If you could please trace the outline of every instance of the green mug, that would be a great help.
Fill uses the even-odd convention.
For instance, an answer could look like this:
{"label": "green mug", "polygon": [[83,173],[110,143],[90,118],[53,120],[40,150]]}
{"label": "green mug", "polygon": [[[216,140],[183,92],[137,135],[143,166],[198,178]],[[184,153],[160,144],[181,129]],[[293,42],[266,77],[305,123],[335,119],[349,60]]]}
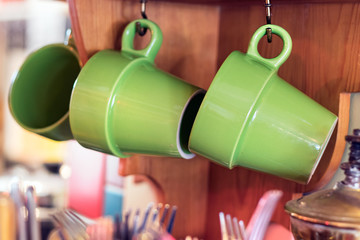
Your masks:
{"label": "green mug", "polygon": [[[290,35],[281,27],[274,25],[266,25],[259,28],[254,34],[250,42],[247,54],[235,51],[230,54],[217,73],[207,92],[196,117],[191,133],[189,146],[191,151],[204,156],[230,168],[237,166],[241,166],[271,174],[301,183],[307,183],[310,179],[327,144],[337,122],[337,117],[326,109],[286,82],[277,75],[278,68],[286,61],[291,52],[292,44]],[[271,28],[273,33],[281,37],[283,41],[283,48],[279,56],[271,59],[265,59],[259,53],[257,47],[260,40],[266,33],[266,28]]]}
{"label": "green mug", "polygon": [[[188,141],[192,125],[196,114],[204,95],[204,90],[189,84],[174,76],[155,67],[154,60],[162,43],[162,32],[156,24],[146,19],[140,19],[127,24],[122,37],[122,48],[121,52],[110,50],[104,50],[97,53],[84,65],[74,86],[70,104],[70,124],[75,139],[84,147],[121,157],[128,157],[130,153],[179,157],[189,159],[195,156],[188,150]],[[136,32],[136,23],[140,24],[142,28],[147,28],[151,34],[150,42],[144,49],[138,50],[134,49],[133,42]]]}
{"label": "green mug", "polygon": [[70,127],[69,120],[69,104],[73,85],[80,71],[81,66],[78,54],[72,40],[71,34],[64,44],[51,44],[43,47],[30,54],[26,59],[20,68],[15,74],[11,85],[8,99],[10,111],[12,115],[19,125],[25,129],[54,140],[61,141],[68,140],[73,138]]}

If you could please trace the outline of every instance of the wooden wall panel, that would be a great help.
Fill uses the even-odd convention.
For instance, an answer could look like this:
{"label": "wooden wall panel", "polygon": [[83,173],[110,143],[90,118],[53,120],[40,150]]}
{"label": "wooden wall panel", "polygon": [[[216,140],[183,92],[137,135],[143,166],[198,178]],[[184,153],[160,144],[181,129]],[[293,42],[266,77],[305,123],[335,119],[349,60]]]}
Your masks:
{"label": "wooden wall panel", "polygon": [[[293,44],[292,54],[279,70],[279,75],[294,86],[336,114],[338,114],[340,92],[351,91],[360,91],[359,71],[360,57],[360,36],[359,31],[360,25],[357,19],[360,15],[360,3],[334,3],[332,4],[287,4],[273,5],[272,14],[272,23],[279,25],[288,31],[292,38]],[[272,220],[289,227],[289,219],[283,208],[284,204],[292,198],[293,193],[305,192],[313,189],[319,179],[327,174],[330,176],[334,173],[334,169],[330,169],[330,160],[334,161],[332,165],[337,165],[342,158],[331,158],[334,149],[335,133],[329,145],[309,186],[305,186],[265,174],[245,169],[240,167],[233,170],[228,170],[214,164],[210,164],[210,174],[208,210],[207,239],[220,239],[217,215],[219,211],[225,211],[241,218],[248,222],[251,215],[256,206],[257,201],[266,190],[277,189],[284,191],[284,195]],[[250,4],[245,6],[233,7],[223,7],[221,12],[219,50],[219,67],[228,54],[235,50],[246,52],[251,37],[255,30],[265,22],[264,11],[262,5]],[[264,38],[260,43],[258,49],[265,57],[274,57],[281,51],[282,42],[278,37],[270,45]],[[337,141],[345,141],[343,138]]]}
{"label": "wooden wall panel", "polygon": [[[216,6],[190,5],[178,3],[159,3],[151,2],[146,9],[148,17],[159,25],[163,32],[163,43],[155,62],[158,67],[200,87],[206,88],[215,74],[217,62],[219,11]],[[156,182],[165,193],[164,198],[167,203],[179,206],[173,235],[183,238],[188,235],[203,237],[205,232],[207,204],[208,174],[209,163],[206,159],[199,157],[189,160],[160,157],[135,156],[130,158],[121,160],[121,168],[118,172],[122,175],[139,174],[146,175]],[[121,49],[121,34],[127,23],[140,17],[140,6],[138,2],[107,1],[85,0],[73,0],[69,2],[75,38],[83,63],[96,52],[103,49]],[[135,39],[135,45],[140,48],[145,45],[149,38],[148,34],[142,38],[138,36]]]}
{"label": "wooden wall panel", "polygon": [[[161,48],[155,61],[159,67],[187,81],[204,88],[209,84],[216,71],[216,64],[217,58],[219,14],[218,8],[213,6],[193,5],[166,3],[152,3],[147,5],[147,14],[149,19],[157,23],[163,31],[163,43]],[[140,18],[140,6],[138,2],[109,1],[111,0],[101,1],[93,0],[89,1],[75,0],[70,0],[69,3],[75,38],[83,61],[84,62],[96,52],[103,49],[121,49],[121,34],[127,23],[136,19]],[[142,45],[140,37],[136,39],[139,45]]]}

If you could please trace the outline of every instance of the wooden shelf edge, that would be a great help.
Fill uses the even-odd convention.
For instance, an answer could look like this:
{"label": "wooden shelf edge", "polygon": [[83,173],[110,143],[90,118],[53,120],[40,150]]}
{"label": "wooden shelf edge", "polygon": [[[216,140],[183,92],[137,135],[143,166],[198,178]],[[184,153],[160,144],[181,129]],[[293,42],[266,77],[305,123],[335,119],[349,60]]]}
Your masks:
{"label": "wooden shelf edge", "polygon": [[76,0],[68,0],[69,10],[71,21],[72,29],[72,33],[74,37],[77,49],[80,59],[82,65],[83,65],[87,62],[88,58],[85,47],[81,32],[81,30],[78,16],[76,6]]}
{"label": "wooden shelf edge", "polygon": [[325,186],[331,179],[335,173],[338,169],[344,153],[346,145],[345,136],[348,134],[350,118],[350,113],[351,93],[340,93],[339,108],[339,117],[337,130],[336,141],[333,153],[329,164],[326,170],[324,175],[315,183],[311,185],[310,189],[312,190],[321,188]]}

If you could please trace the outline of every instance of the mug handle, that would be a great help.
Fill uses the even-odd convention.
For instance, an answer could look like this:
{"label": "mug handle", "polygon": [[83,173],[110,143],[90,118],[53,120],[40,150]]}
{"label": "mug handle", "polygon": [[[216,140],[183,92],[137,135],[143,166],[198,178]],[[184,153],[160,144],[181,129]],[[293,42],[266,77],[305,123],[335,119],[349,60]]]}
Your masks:
{"label": "mug handle", "polygon": [[[162,32],[158,25],[151,21],[146,19],[140,19],[132,22],[128,24],[123,33],[122,40],[122,51],[124,51],[138,56],[147,58],[153,62],[160,48],[163,39]],[[136,32],[136,23],[139,22],[142,28],[147,28],[151,33],[151,39],[148,45],[144,49],[138,50],[134,49],[134,45],[133,43]]]}
{"label": "mug handle", "polygon": [[[292,49],[292,41],[290,36],[287,31],[280,27],[280,26],[269,24],[262,26],[258,29],[256,31],[252,37],[248,48],[247,55],[248,55],[254,58],[260,62],[265,64],[273,69],[277,70],[282,64],[286,61],[290,54]],[[258,49],[258,44],[261,38],[265,35],[266,35],[266,30],[267,28],[271,28],[273,33],[277,35],[282,39],[283,43],[283,48],[281,52],[277,57],[269,59],[265,58],[264,58],[259,54]]]}

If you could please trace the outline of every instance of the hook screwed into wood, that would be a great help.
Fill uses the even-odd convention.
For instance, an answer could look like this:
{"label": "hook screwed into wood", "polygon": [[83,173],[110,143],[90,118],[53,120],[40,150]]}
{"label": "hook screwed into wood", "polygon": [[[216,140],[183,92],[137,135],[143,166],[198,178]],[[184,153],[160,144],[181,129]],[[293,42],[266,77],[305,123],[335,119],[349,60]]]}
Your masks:
{"label": "hook screwed into wood", "polygon": [[[136,31],[140,36],[144,36],[146,34],[147,30],[147,28],[145,28],[141,27],[141,23],[140,22],[136,22]],[[140,0],[141,8],[141,15],[143,19],[147,19],[146,10],[146,6],[147,0]]]}
{"label": "hook screwed into wood", "polygon": [[[265,6],[266,20],[267,24],[271,24],[271,5],[270,0],[265,0]],[[271,43],[272,41],[272,29],[267,27],[266,32],[268,43]]]}

